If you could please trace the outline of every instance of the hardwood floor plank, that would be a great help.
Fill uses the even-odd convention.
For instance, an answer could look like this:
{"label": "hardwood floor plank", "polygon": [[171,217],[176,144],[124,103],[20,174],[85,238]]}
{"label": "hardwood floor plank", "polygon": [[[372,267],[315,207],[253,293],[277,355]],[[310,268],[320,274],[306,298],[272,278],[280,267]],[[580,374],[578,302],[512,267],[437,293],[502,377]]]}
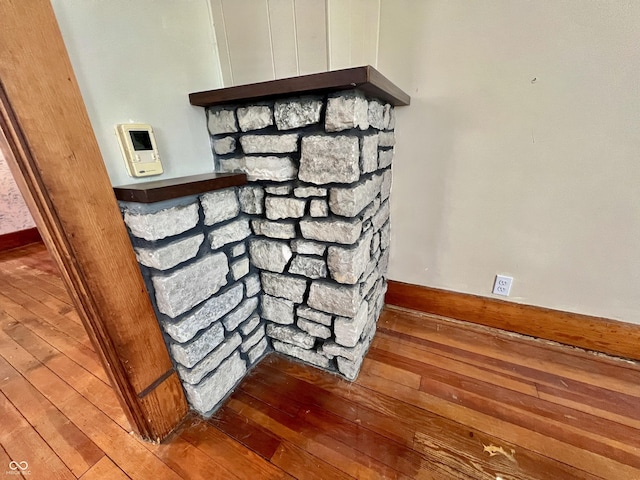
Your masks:
{"label": "hardwood floor plank", "polygon": [[279,468],[268,462],[253,452],[248,450],[242,445],[212,426],[202,418],[192,418],[185,424],[185,428],[179,433],[180,437],[193,445],[210,457],[213,461],[231,474],[236,478],[249,480],[258,478],[271,479],[287,479],[291,477]]}
{"label": "hardwood floor plank", "polygon": [[7,312],[15,321],[23,325],[55,348],[80,365],[91,371],[92,374],[101,379],[108,384],[109,380],[94,351],[66,335],[66,334],[35,316],[23,307],[10,301],[6,296],[0,294],[0,300],[3,310]]}
{"label": "hardwood floor plank", "polygon": [[78,479],[83,480],[126,480],[130,479],[118,466],[113,463],[109,457],[103,455],[103,458]]}
{"label": "hardwood floor plank", "polygon": [[231,410],[227,409],[223,407],[208,420],[212,425],[225,433],[237,441],[264,458],[269,460],[280,445],[281,441],[277,436],[273,435],[267,430],[245,417],[241,417]]}
{"label": "hardwood floor plank", "polygon": [[99,408],[126,430],[130,431],[130,425],[124,414],[114,393],[110,386],[58,351],[35,334],[0,311],[0,331],[6,334],[5,343],[0,335],[0,352],[5,348],[10,355],[22,357],[22,352],[30,351],[27,358],[20,358],[24,362],[33,362],[35,368],[40,362],[44,364],[95,406]]}
{"label": "hardwood floor plank", "polygon": [[417,390],[420,388],[421,379],[421,375],[398,368],[375,360],[368,355],[364,361],[368,361],[368,365],[367,370],[371,373]]}
{"label": "hardwood floor plank", "polygon": [[463,329],[460,322],[396,308],[386,307],[379,321],[379,331],[391,333],[400,333],[417,342],[424,340],[436,344],[449,346],[475,353],[484,354],[489,352],[497,359],[509,361],[518,365],[544,371],[553,372],[557,375],[578,381],[584,381],[585,375],[597,386],[640,397],[640,385],[637,381],[637,367],[631,362],[586,352],[578,349],[511,334],[490,328],[465,324]]}
{"label": "hardwood floor plank", "polygon": [[[486,458],[488,454],[483,453],[483,445],[498,445],[506,443],[500,435],[490,435],[479,430],[473,421],[468,426],[449,419],[464,419],[456,409],[456,415],[440,416],[408,403],[398,401],[393,395],[382,395],[376,390],[370,390],[359,385],[360,378],[347,389],[343,388],[344,381],[337,377],[296,364],[274,354],[267,359],[276,367],[290,376],[332,392],[337,396],[333,403],[342,403],[345,399],[382,416],[391,417],[397,424],[410,426],[417,436],[427,436],[436,448],[431,450],[420,448],[421,453],[428,455],[435,463],[442,460],[441,451],[466,452],[467,456],[473,459],[468,461],[489,472],[496,461]],[[535,478],[538,471],[550,472],[549,478],[577,478],[593,480],[599,478],[565,464],[547,456],[527,449],[520,444],[518,451],[519,461],[529,468],[523,472]],[[497,424],[497,432],[501,428],[511,428],[508,424]],[[393,382],[386,380],[386,384],[393,390]],[[411,391],[406,386],[401,391]],[[369,373],[363,369],[361,375]],[[263,364],[257,368],[262,369]],[[544,442],[539,443],[544,446]]]}
{"label": "hardwood floor plank", "polygon": [[0,417],[2,421],[2,429],[0,429],[0,443],[13,461],[26,465],[25,474],[34,478],[45,478],[55,480],[72,480],[76,478],[55,453],[24,418],[4,394],[0,392]]}
{"label": "hardwood floor plank", "polygon": [[331,465],[345,474],[358,478],[383,479],[407,478],[398,472],[389,468],[366,455],[360,455],[350,446],[337,441],[330,437],[328,432],[320,432],[314,429],[305,428],[304,421],[297,416],[293,417],[241,391],[236,391],[229,400],[227,407],[257,423],[289,443],[309,452],[323,462]]}
{"label": "hardwood floor plank", "polygon": [[281,443],[278,449],[273,456],[272,462],[298,479],[315,480],[336,480],[353,479],[354,477],[348,475],[302,449],[285,441]]}
{"label": "hardwood floor plank", "polygon": [[25,379],[8,364],[4,359],[0,357],[0,390],[70,470],[76,476],[80,476],[84,473],[104,456],[103,452],[73,424],[69,423],[65,416],[56,408]]}

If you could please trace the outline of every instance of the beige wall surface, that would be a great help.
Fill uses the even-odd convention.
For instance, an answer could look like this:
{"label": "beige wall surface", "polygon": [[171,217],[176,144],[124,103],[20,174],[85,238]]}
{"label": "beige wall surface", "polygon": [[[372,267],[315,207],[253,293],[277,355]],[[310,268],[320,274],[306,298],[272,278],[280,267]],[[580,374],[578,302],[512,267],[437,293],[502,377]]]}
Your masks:
{"label": "beige wall surface", "polygon": [[640,47],[640,2],[567,0],[382,0],[378,68],[412,96],[411,106],[397,109],[397,138],[392,199],[392,241],[390,279],[490,297],[495,273],[514,276],[511,301],[640,323]]}
{"label": "beige wall surface", "polygon": [[16,184],[7,164],[2,152],[0,152],[0,235],[11,233],[35,227],[35,223]]}
{"label": "beige wall surface", "polygon": [[[213,171],[213,159],[203,109],[189,105],[188,96],[190,92],[220,88],[222,82],[208,0],[120,0],[98,1],[74,0],[51,0],[112,184],[116,185],[170,178]],[[150,123],[154,130],[165,174],[137,180],[128,176],[115,134],[114,126],[119,123]]]}

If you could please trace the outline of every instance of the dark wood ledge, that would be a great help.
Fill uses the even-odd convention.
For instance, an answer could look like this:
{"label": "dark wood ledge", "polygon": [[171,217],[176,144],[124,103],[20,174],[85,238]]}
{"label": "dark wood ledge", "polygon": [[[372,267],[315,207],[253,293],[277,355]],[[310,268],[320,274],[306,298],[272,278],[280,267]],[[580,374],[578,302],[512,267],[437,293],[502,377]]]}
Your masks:
{"label": "dark wood ledge", "polygon": [[182,197],[235,186],[240,186],[247,183],[246,175],[241,173],[209,173],[204,174],[149,182],[119,186],[113,188],[116,198],[121,201],[145,203],[150,203]]}
{"label": "dark wood ledge", "polygon": [[371,66],[363,66],[346,69],[256,83],[193,93],[189,94],[189,100],[192,105],[205,107],[244,101],[266,100],[285,95],[317,94],[355,88],[359,89],[369,96],[385,101],[395,106],[404,106],[410,104],[410,96],[399,88]]}

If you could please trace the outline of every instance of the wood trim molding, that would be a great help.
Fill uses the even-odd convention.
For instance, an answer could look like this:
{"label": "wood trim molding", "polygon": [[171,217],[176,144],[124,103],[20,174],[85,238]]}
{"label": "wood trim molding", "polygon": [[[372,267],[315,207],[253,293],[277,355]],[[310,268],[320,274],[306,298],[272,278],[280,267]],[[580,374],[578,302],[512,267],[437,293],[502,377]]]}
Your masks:
{"label": "wood trim molding", "polygon": [[389,281],[385,300],[388,304],[459,320],[469,322],[557,342],[568,345],[630,359],[640,360],[640,325],[631,324],[608,319],[520,304],[484,297],[460,293],[393,281]]}
{"label": "wood trim molding", "polygon": [[32,243],[41,242],[42,239],[36,227],[0,235],[0,251],[3,251],[12,249],[27,245]]}
{"label": "wood trim molding", "polygon": [[243,173],[209,173],[198,175],[133,184],[114,187],[115,196],[118,200],[142,203],[152,203],[187,196],[194,195],[235,186],[241,186],[247,184],[247,176]]}
{"label": "wood trim molding", "polygon": [[192,93],[188,95],[191,105],[206,107],[242,101],[264,100],[286,95],[300,95],[317,94],[356,88],[371,96],[381,99],[395,106],[405,106],[410,104],[410,96],[403,91],[370,65],[345,69],[274,80],[250,84]]}
{"label": "wood trim molding", "polygon": [[0,1],[0,15],[4,26],[0,31],[0,146],[44,240],[56,263],[123,408],[135,432],[145,439],[157,441],[169,434],[187,413],[188,405],[175,371],[162,382],[157,380],[173,368],[123,222],[50,2]]}

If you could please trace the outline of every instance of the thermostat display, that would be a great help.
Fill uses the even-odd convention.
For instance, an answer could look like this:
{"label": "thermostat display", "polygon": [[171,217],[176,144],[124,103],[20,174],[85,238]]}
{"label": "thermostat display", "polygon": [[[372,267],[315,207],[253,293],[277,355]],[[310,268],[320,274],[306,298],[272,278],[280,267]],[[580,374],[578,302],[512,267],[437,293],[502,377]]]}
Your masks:
{"label": "thermostat display", "polygon": [[158,151],[153,131],[150,125],[140,124],[120,124],[116,126],[116,130],[121,149],[129,175],[135,177],[149,176],[162,174],[163,170]]}

